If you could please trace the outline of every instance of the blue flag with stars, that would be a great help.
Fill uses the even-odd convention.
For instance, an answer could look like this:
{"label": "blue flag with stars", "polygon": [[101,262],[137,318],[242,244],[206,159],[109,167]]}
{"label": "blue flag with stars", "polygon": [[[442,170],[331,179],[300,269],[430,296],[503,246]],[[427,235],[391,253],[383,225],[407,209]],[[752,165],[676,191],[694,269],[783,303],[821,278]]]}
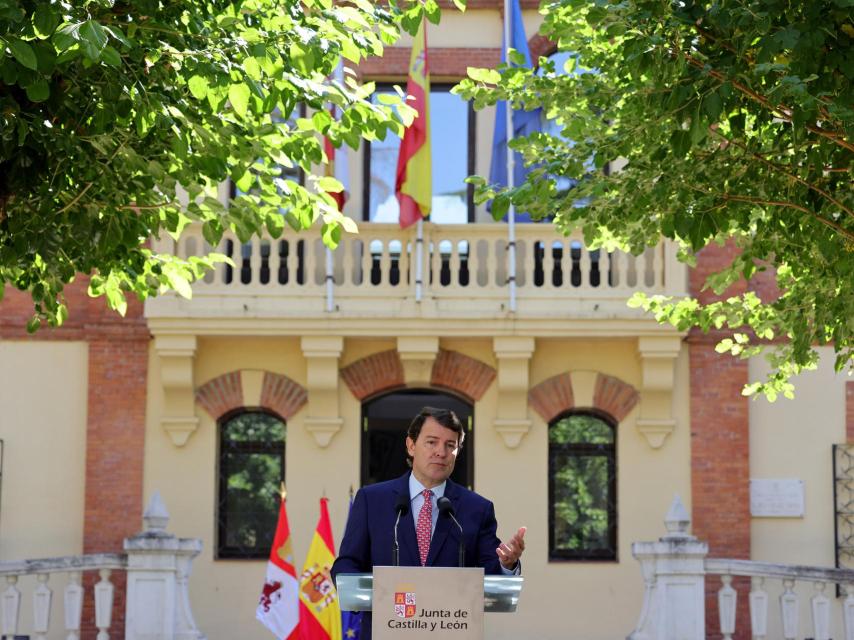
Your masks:
{"label": "blue flag with stars", "polygon": [[[496,106],[496,117],[494,129],[493,144],[490,172],[490,183],[508,187],[508,143],[506,110],[508,106],[506,101],[499,101]],[[523,55],[525,60],[524,67],[531,68],[532,62],[524,27],[519,0],[511,0],[510,23],[511,41],[509,46]],[[531,111],[513,109],[512,114],[513,137],[522,137],[542,130],[541,124],[542,108],[537,108]],[[522,184],[531,168],[525,167],[521,154],[514,151],[514,186],[518,187]],[[517,212],[515,218],[517,222],[531,222],[530,216],[523,212]],[[507,62],[507,41],[502,44],[502,62]]]}

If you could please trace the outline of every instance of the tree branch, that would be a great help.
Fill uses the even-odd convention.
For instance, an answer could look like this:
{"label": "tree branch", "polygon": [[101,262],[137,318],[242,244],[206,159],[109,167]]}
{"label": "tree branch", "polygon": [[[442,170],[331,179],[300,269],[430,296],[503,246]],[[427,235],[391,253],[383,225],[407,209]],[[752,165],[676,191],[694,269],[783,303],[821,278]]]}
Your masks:
{"label": "tree branch", "polygon": [[833,229],[854,244],[854,232],[848,230],[838,224],[824,218],[813,211],[796,203],[784,201],[780,201],[766,200],[761,198],[724,193],[720,195],[724,201],[735,201],[768,206],[776,206],[790,208],[800,211],[812,217],[821,223]]}
{"label": "tree branch", "polygon": [[818,193],[845,212],[854,219],[854,211],[835,198],[828,192],[796,175],[788,171],[782,166],[772,162],[747,148],[747,146],[736,140],[727,138],[714,127],[709,127],[709,130],[715,135],[723,139],[728,143],[733,145],[743,150],[749,154],[754,158],[772,169],[781,173]]}
{"label": "tree branch", "polygon": [[[728,82],[739,91],[760,104],[787,122],[792,123],[791,109],[782,105],[775,105],[769,99],[737,81],[729,78],[721,72],[711,68],[703,61],[683,52],[679,48],[675,48],[674,53],[683,57],[690,65],[707,73],[712,77],[722,82]],[[846,140],[838,133],[824,129],[816,125],[805,124],[806,129],[854,153],[854,144]]]}

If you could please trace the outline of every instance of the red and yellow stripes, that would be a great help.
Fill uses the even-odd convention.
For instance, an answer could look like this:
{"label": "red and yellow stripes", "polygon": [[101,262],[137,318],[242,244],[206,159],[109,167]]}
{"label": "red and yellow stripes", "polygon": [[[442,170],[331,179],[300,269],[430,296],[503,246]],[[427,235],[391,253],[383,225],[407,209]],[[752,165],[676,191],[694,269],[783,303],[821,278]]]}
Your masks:
{"label": "red and yellow stripes", "polygon": [[407,87],[407,92],[411,97],[409,103],[419,114],[405,131],[400,147],[397,166],[395,189],[400,208],[399,224],[403,229],[430,215],[432,199],[432,167],[429,112],[430,82],[425,21],[423,19],[413,42]]}
{"label": "red and yellow stripes", "polygon": [[299,636],[301,640],[341,640],[342,636],[340,608],[336,589],[330,573],[335,557],[334,544],[326,497],[320,499],[320,517],[306,559],[305,565],[299,581],[299,607],[300,631]]}

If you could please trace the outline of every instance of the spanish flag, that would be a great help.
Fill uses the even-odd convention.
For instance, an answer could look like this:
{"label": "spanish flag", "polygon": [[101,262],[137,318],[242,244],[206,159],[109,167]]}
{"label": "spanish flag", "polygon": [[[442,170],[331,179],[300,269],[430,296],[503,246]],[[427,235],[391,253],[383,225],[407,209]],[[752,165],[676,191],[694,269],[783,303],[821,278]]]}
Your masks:
{"label": "spanish flag", "polygon": [[314,536],[307,555],[299,586],[299,640],[341,640],[342,636],[340,608],[336,589],[330,573],[335,557],[334,544],[326,497],[320,499],[320,516]]}
{"label": "spanish flag", "polygon": [[417,111],[417,115],[410,126],[406,128],[400,147],[397,166],[395,189],[400,208],[399,224],[403,229],[430,215],[432,199],[432,177],[429,109],[430,81],[427,51],[426,24],[423,19],[413,42],[406,93],[410,96],[409,104]]}

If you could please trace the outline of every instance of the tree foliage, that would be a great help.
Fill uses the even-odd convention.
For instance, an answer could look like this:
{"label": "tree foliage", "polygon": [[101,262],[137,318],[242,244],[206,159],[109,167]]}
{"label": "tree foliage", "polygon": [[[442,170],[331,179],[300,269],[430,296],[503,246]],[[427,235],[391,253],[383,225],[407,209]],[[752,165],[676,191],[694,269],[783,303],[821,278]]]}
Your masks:
{"label": "tree foliage", "polygon": [[[322,218],[324,240],[333,246],[351,222],[339,214],[328,192],[341,188],[332,178],[313,178],[306,187],[282,177],[282,167],[298,165],[307,171],[325,159],[319,134],[356,149],[362,138],[383,138],[389,130],[399,133],[412,111],[403,105],[370,104],[371,84],[360,85],[350,78],[342,86],[326,79],[342,57],[357,62],[398,38],[400,25],[414,31],[425,10],[433,20],[440,14],[435,0],[408,4],[314,0],[86,0],[0,0],[0,295],[6,283],[31,293],[36,307],[30,330],[45,320],[57,326],[67,315],[61,291],[78,273],[91,274],[90,294],[105,294],[111,306],[123,312],[128,291],[144,297],[169,287],[189,296],[189,283],[221,256],[183,260],[149,251],[145,241],[164,232],[177,234],[190,222],[202,223],[205,240],[215,247],[226,229],[233,229],[242,241],[265,229],[278,238],[287,223],[297,231]],[[215,197],[217,186],[230,177],[244,193],[225,206]],[[326,111],[328,103],[338,105],[343,115],[335,123]],[[298,105],[307,106],[312,117],[299,117]]]}
{"label": "tree foliage", "polygon": [[[764,350],[773,367],[768,380],[751,384],[746,392],[791,393],[790,376],[817,363],[814,346],[831,344],[837,353],[836,370],[844,369],[854,357],[854,195],[852,189],[854,114],[854,26],[851,0],[688,0],[680,3],[667,0],[546,0],[540,8],[546,19],[540,32],[557,42],[559,50],[573,53],[563,70],[542,59],[538,73],[504,66],[499,74],[475,69],[457,90],[480,106],[505,98],[528,110],[539,106],[563,128],[560,137],[541,134],[514,143],[530,162],[539,162],[526,183],[509,193],[481,183],[480,199],[495,197],[501,211],[511,199],[519,209],[541,216],[555,215],[560,229],[582,228],[592,246],[623,247],[639,253],[665,236],[681,243],[680,259],[692,265],[700,248],[732,239],[739,251],[731,264],[708,279],[707,286],[720,294],[733,284],[765,270],[774,272],[780,296],[762,301],[752,290],[713,303],[638,296],[632,301],[680,329],[727,330],[735,333],[720,343],[718,350],[749,358]],[[557,189],[556,175],[579,179],[578,186],[566,192]],[[613,162],[626,163],[621,171],[601,171]]]}

